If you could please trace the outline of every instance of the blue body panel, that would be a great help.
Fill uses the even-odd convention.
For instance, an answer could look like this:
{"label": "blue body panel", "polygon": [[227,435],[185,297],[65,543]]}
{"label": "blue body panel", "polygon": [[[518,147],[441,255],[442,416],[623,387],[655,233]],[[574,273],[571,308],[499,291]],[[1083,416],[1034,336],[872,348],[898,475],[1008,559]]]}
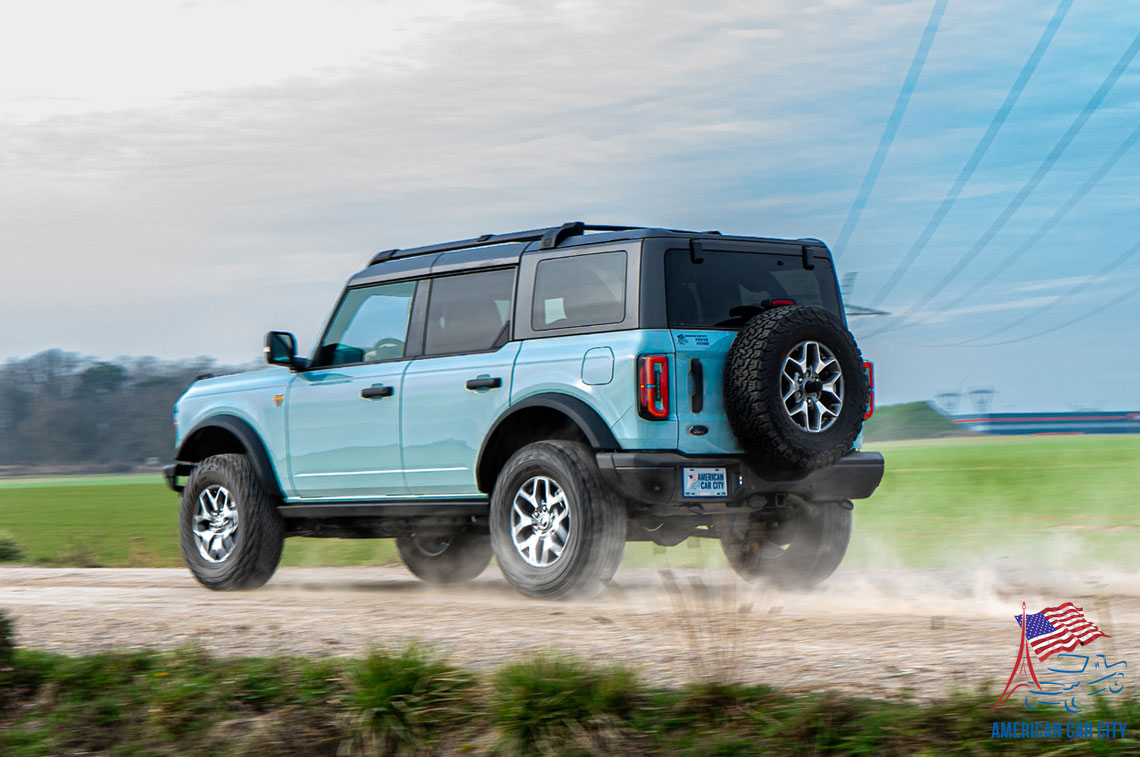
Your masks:
{"label": "blue body panel", "polygon": [[[730,454],[742,451],[728,423],[723,401],[723,372],[725,357],[736,335],[734,330],[717,330],[673,329],[671,333],[675,349],[675,371],[679,380],[674,384],[675,411],[679,420],[680,430],[677,450],[689,454]],[[703,376],[702,409],[695,414],[692,410],[691,395],[694,389],[694,379],[692,375],[692,362],[699,359]],[[700,436],[688,432],[692,426],[704,426],[708,432]]]}
{"label": "blue body panel", "polygon": [[[402,381],[409,362],[396,361],[367,365],[348,366],[299,373],[292,380],[286,398],[287,429],[290,489],[288,493],[303,497],[325,497],[341,499],[399,496],[406,492],[401,445],[400,404],[404,395]],[[369,387],[392,387],[392,396],[365,399],[360,392]]]}
{"label": "blue body panel", "polygon": [[[528,340],[523,342],[516,361],[511,396],[512,404],[535,395],[547,393],[563,394],[580,399],[595,410],[611,429],[619,445],[624,449],[675,449],[677,444],[677,424],[676,420],[652,421],[641,419],[636,410],[636,358],[641,353],[672,353],[672,340],[668,330],[630,330],[593,334],[584,334]],[[609,365],[601,349],[608,349],[613,355],[611,371],[603,370]],[[606,383],[586,383],[602,381],[609,372],[613,378]]]}
{"label": "blue body panel", "polygon": [[[402,404],[404,465],[408,494],[416,496],[478,495],[475,466],[479,451],[492,424],[509,405],[515,356],[519,352],[520,342],[511,342],[496,351],[452,356],[424,358],[413,361],[405,374]],[[496,388],[466,389],[468,379],[496,379],[501,379],[501,386]]]}
{"label": "blue body panel", "polygon": [[197,426],[215,416],[228,415],[241,419],[257,432],[264,444],[283,491],[289,490],[285,408],[276,406],[274,397],[285,393],[289,384],[293,379],[293,374],[284,368],[269,367],[257,371],[202,380],[196,382],[185,392],[176,405],[176,449],[180,446],[189,432]]}

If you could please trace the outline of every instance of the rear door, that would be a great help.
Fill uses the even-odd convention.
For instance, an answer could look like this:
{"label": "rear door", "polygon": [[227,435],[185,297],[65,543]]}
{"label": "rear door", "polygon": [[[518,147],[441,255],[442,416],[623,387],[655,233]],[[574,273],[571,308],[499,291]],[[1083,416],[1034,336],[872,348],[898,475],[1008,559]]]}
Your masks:
{"label": "rear door", "polygon": [[313,360],[313,367],[296,375],[285,397],[291,482],[298,497],[344,499],[395,496],[405,492],[400,436],[400,399],[404,372],[407,367],[407,336],[412,304],[417,286],[411,281],[348,289],[336,309]]}
{"label": "rear door", "polygon": [[698,256],[688,248],[666,250],[664,259],[668,324],[674,341],[677,381],[674,394],[680,427],[678,449],[693,454],[731,453],[740,449],[727,421],[722,394],[724,361],[738,330],[758,313],[783,301],[823,308],[842,316],[833,269],[827,257],[811,257],[808,269],[798,248],[784,250],[772,245],[706,245]]}
{"label": "rear door", "polygon": [[516,268],[511,267],[437,277],[431,280],[424,334],[423,356],[411,363],[405,374],[402,399],[404,466],[409,496],[478,495],[475,466],[479,450],[493,422],[508,407],[515,359],[520,343],[509,341]]}

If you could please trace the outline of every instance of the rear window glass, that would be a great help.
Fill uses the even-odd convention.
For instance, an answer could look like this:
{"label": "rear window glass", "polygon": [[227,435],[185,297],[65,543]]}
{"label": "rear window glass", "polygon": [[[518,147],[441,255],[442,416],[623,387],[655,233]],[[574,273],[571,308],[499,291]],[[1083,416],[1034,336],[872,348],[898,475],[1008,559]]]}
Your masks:
{"label": "rear window glass", "polygon": [[539,330],[589,326],[622,322],[625,316],[626,254],[622,251],[616,251],[542,260],[537,267],[532,314],[532,329]]}
{"label": "rear window glass", "polygon": [[834,274],[829,263],[815,258],[813,270],[804,269],[800,255],[778,255],[748,252],[704,251],[702,262],[694,262],[688,250],[668,250],[665,259],[668,321],[671,327],[738,328],[764,309],[766,300],[789,299],[800,305],[820,307],[839,314],[839,302],[835,291]]}

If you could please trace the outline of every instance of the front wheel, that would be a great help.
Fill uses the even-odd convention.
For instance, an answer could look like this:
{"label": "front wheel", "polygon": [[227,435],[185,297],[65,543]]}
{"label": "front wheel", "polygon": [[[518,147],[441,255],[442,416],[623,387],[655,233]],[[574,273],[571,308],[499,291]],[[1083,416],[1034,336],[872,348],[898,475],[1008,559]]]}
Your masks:
{"label": "front wheel", "polygon": [[623,503],[603,481],[588,446],[563,440],[533,443],[516,452],[498,475],[491,502],[490,529],[492,548],[505,578],[522,594],[536,598],[567,599],[592,596],[602,591],[617,569],[626,540],[627,514]]}
{"label": "front wheel", "polygon": [[425,582],[433,584],[454,584],[468,582],[479,576],[490,562],[492,555],[491,544],[488,535],[464,531],[450,534],[414,533],[397,537],[396,544],[401,558],[410,572]]}
{"label": "front wheel", "polygon": [[767,579],[784,588],[805,588],[819,584],[835,572],[844,557],[850,536],[852,519],[849,501],[811,502],[789,495],[787,505],[775,519],[758,520],[746,515],[730,517],[721,529],[721,545],[731,567],[746,580]]}
{"label": "front wheel", "polygon": [[213,590],[236,590],[257,588],[265,584],[276,570],[282,552],[285,528],[275,500],[265,489],[246,456],[238,453],[209,456],[195,467],[182,494],[180,513],[180,537],[182,553],[191,572],[200,583]]}

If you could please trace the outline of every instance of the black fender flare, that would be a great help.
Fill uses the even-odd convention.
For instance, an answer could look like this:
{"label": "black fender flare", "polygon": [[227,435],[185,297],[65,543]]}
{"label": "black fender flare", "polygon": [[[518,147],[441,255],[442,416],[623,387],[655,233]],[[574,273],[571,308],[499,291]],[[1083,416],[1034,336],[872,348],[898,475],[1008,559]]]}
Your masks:
{"label": "black fender flare", "polygon": [[553,392],[533,395],[509,406],[493,423],[484,437],[477,459],[475,468],[477,472],[482,470],[489,444],[503,423],[519,412],[531,408],[541,407],[558,411],[565,415],[581,429],[590,445],[594,450],[620,450],[621,448],[609,427],[598,412],[584,401],[568,395]]}
{"label": "black fender flare", "polygon": [[187,433],[176,454],[175,462],[196,464],[209,454],[197,455],[191,448],[191,444],[197,435],[208,429],[219,429],[235,437],[244,449],[256,473],[268,492],[274,496],[284,499],[284,494],[268,454],[266,445],[260,436],[248,422],[236,416],[223,414],[209,417],[196,425]]}

